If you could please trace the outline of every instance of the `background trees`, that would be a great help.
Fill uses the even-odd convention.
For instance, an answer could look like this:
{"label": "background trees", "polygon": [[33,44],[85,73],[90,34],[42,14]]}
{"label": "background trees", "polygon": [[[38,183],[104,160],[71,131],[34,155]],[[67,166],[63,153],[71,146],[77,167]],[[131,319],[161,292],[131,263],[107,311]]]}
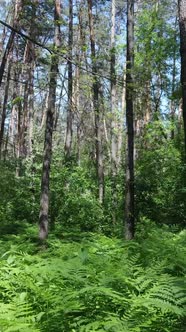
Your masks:
{"label": "background trees", "polygon": [[[161,223],[185,223],[184,185],[182,181],[184,166],[182,162],[183,146],[182,104],[179,73],[180,60],[179,43],[178,4],[173,0],[168,5],[166,1],[140,1],[124,3],[120,1],[64,1],[61,16],[53,21],[54,2],[35,1],[7,2],[1,6],[5,14],[1,19],[1,71],[2,75],[0,109],[1,118],[0,141],[2,167],[8,167],[15,171],[17,181],[24,187],[24,183],[28,183],[29,189],[26,198],[31,203],[31,211],[23,206],[27,203],[22,202],[22,218],[36,221],[39,210],[39,182],[41,177],[46,180],[46,174],[42,173],[41,164],[50,164],[51,152],[51,139],[53,131],[53,160],[51,166],[51,190],[46,194],[50,200],[47,213],[51,224],[58,222],[83,228],[83,214],[91,224],[84,227],[93,229],[100,228],[111,233],[121,231],[122,221],[146,216]],[[126,214],[124,218],[124,203],[128,202],[128,191],[124,194],[124,187],[131,188],[132,198],[135,190],[136,206],[133,210],[133,199],[130,199],[131,205],[126,204]],[[130,12],[133,16],[134,36],[127,32],[127,23],[131,22]],[[13,215],[16,208],[10,195],[11,208],[9,212]],[[50,128],[50,138],[45,135],[46,128]],[[55,44],[53,46],[54,30],[56,31]],[[44,139],[45,145],[44,158],[42,149]],[[58,39],[60,25],[61,45]],[[157,208],[162,218],[156,216]],[[133,237],[134,231],[131,231],[129,238]],[[133,172],[137,180],[133,182]],[[133,38],[134,44],[129,46]],[[46,154],[46,145],[49,149]]]}
{"label": "background trees", "polygon": [[179,0],[178,3],[179,17],[180,37],[180,45],[181,65],[181,77],[182,91],[182,95],[183,115],[184,131],[185,143],[185,149],[186,147],[186,90],[185,86],[186,78],[186,57],[185,53],[186,45],[186,2],[183,0]]}
{"label": "background trees", "polygon": [[[185,287],[186,259],[185,245],[186,205],[184,117],[184,46],[185,2],[173,0],[127,0],[63,0],[34,0],[10,1],[0,1],[0,221],[0,332],[85,332],[89,331],[128,332],[185,332],[186,320],[186,291]],[[181,41],[181,62],[179,51]],[[38,216],[39,220],[39,239],[38,234]],[[181,83],[180,70],[182,66]]]}

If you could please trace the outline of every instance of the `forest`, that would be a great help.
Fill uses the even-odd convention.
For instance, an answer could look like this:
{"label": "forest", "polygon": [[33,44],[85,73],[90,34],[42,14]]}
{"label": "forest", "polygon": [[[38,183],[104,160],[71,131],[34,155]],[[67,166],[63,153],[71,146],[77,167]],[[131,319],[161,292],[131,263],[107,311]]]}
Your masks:
{"label": "forest", "polygon": [[186,332],[186,0],[0,0],[0,332]]}

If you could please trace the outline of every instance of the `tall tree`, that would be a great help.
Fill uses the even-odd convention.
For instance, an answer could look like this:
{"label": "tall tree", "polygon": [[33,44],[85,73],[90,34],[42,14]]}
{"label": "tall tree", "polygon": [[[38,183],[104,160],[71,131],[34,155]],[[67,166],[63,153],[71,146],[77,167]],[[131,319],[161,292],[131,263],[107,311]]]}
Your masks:
{"label": "tall tree", "polygon": [[67,160],[69,159],[71,152],[72,139],[73,131],[72,124],[73,126],[73,113],[72,106],[73,108],[72,101],[73,79],[72,66],[72,57],[73,37],[73,0],[69,0],[69,26],[68,45],[68,94],[68,98],[67,117],[67,125],[66,132],[65,147],[65,151]]}
{"label": "tall tree", "polygon": [[[57,80],[59,56],[55,52],[51,58],[50,76],[49,83],[49,91],[47,112],[46,117],[46,121],[45,138],[44,145],[43,166],[41,182],[41,197],[40,204],[39,227],[39,238],[42,240],[46,239],[48,232],[48,223],[49,201],[49,191],[50,169],[52,153],[52,143],[53,129],[55,109]],[[61,9],[61,5],[60,0],[55,0],[54,17],[54,27],[55,31],[54,38],[54,50],[56,51],[59,47],[61,43],[60,21]]]}
{"label": "tall tree", "polygon": [[182,91],[183,115],[184,133],[185,151],[186,153],[186,0],[178,0],[179,21],[180,33],[180,45],[181,65],[181,79]]}
{"label": "tall tree", "polygon": [[91,55],[92,62],[93,80],[93,104],[94,110],[95,126],[95,130],[96,152],[96,159],[97,173],[98,181],[99,199],[100,203],[103,203],[104,195],[104,181],[103,160],[102,144],[101,133],[100,119],[99,98],[99,83],[97,74],[98,74],[96,59],[96,48],[95,41],[94,26],[92,8],[92,0],[86,0],[88,1],[88,5],[89,27],[90,33]]}
{"label": "tall tree", "polygon": [[117,198],[116,195],[116,183],[117,161],[117,142],[117,137],[116,130],[117,132],[116,110],[116,57],[115,36],[115,25],[116,7],[115,0],[112,0],[111,11],[111,69],[110,67],[111,75],[111,128],[111,165],[112,187],[112,193],[113,215],[113,223],[115,223],[116,203]]}
{"label": "tall tree", "polygon": [[116,66],[116,61],[115,34],[115,17],[116,9],[115,0],[112,0],[111,13],[111,110],[112,114],[111,135],[111,145],[112,171],[112,175],[114,176],[116,175],[117,155],[117,144],[116,125],[116,75],[116,71],[115,64]]}
{"label": "tall tree", "polygon": [[134,134],[133,97],[134,99],[133,91],[134,79],[133,81],[134,59],[134,0],[128,0],[127,5],[127,54],[126,59],[127,63],[126,68],[126,116],[127,134],[126,132],[127,137],[126,156],[126,181],[125,214],[125,235],[126,239],[131,240],[134,236]]}

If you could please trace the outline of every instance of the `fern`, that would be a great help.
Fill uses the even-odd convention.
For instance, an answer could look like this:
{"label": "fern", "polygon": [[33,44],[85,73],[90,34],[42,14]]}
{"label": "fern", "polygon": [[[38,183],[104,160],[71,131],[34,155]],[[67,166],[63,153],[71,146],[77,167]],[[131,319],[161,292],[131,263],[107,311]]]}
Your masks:
{"label": "fern", "polygon": [[[17,239],[17,244],[8,246],[6,241],[6,252],[2,254],[0,262],[0,332],[14,331],[70,332],[104,331],[115,332],[184,332],[186,316],[186,289],[183,274],[185,267],[185,260],[182,250],[184,234],[176,235],[164,230],[158,243],[159,230],[154,228],[147,238],[145,246],[139,242],[123,243],[116,239],[110,239],[104,236],[90,234],[79,243],[75,242],[63,242],[52,238],[45,251],[34,250],[32,255],[29,254],[33,247],[33,243],[28,241],[25,245]],[[176,247],[180,268],[180,275],[175,275],[173,265],[177,262],[172,253]],[[169,260],[172,264],[167,273]],[[152,235],[156,241],[152,243]]]}
{"label": "fern", "polygon": [[40,316],[40,315],[35,314],[33,310],[31,305],[27,303],[23,300],[15,298],[13,298],[11,302],[12,303],[0,303],[0,331],[5,332],[17,332],[21,331],[28,332],[40,332],[39,328],[36,328],[35,321],[39,320]]}

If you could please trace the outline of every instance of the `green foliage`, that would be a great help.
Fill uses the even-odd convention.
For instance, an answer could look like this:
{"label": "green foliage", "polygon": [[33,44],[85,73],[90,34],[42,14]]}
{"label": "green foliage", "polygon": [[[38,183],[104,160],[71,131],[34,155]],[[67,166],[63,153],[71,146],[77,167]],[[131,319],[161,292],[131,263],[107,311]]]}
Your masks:
{"label": "green foliage", "polygon": [[14,105],[21,105],[19,104],[23,101],[23,97],[17,96],[19,97],[14,98],[11,103],[12,103],[12,107]]}
{"label": "green foliage", "polygon": [[123,214],[124,208],[123,199],[125,184],[125,174],[124,176],[125,167],[126,166],[122,165],[122,168],[118,174],[113,178],[108,174],[105,178],[105,187],[104,210],[104,214],[105,222],[103,226],[103,230],[104,234],[110,235],[113,234],[121,235],[123,230]]}
{"label": "green foliage", "polygon": [[19,222],[27,220],[27,222],[32,222],[37,220],[38,216],[39,205],[40,175],[38,171],[35,168],[36,165],[31,161],[27,160],[25,165],[21,166],[21,177],[16,177],[15,165],[7,163],[1,163],[0,166],[1,170],[0,175],[0,210],[1,222],[0,227],[2,228],[4,224],[7,231],[7,224],[13,227],[12,231],[15,232],[15,224],[19,219]]}
{"label": "green foliage", "polygon": [[165,126],[164,127],[160,121],[155,121],[154,123],[149,125],[146,129],[146,133],[144,139],[146,146],[146,150],[141,151],[137,164],[136,171],[136,193],[137,195],[136,202],[141,215],[144,215],[151,219],[161,223],[168,223],[185,225],[186,221],[185,217],[186,213],[185,196],[185,183],[183,179],[185,178],[185,170],[180,151],[175,146],[173,142],[168,139],[168,131]]}
{"label": "green foliage", "polygon": [[83,230],[94,230],[100,226],[102,222],[103,218],[103,212],[101,207],[97,199],[96,194],[96,185],[87,170],[77,166],[67,168],[58,164],[54,159],[54,165],[52,170],[51,185],[51,218],[53,222],[58,222],[64,226],[70,228],[80,228]]}
{"label": "green foliage", "polygon": [[34,235],[33,228],[27,226],[22,235],[9,237],[9,242],[1,240],[0,283],[1,294],[0,301],[0,321],[1,331],[40,331],[61,332],[112,331],[141,332],[146,331],[161,332],[165,331],[174,332],[185,332],[185,320],[186,290],[184,278],[186,270],[186,254],[184,244],[186,237],[185,231],[175,234],[164,227],[160,229],[145,219],[138,227],[137,242],[124,242],[99,235],[87,233],[87,235],[79,234],[81,241],[74,242],[69,233],[63,233],[63,240],[58,240],[51,235],[46,249],[33,246]]}

